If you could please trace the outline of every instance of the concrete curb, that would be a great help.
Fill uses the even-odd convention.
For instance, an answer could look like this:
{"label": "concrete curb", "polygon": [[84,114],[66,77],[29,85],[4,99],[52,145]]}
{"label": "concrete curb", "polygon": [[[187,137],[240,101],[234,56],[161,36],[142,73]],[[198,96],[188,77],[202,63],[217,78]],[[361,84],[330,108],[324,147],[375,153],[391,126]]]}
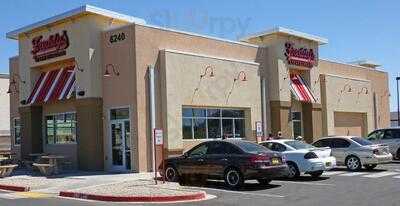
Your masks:
{"label": "concrete curb", "polygon": [[118,202],[169,202],[186,201],[190,201],[201,200],[206,198],[206,193],[202,191],[200,192],[196,192],[192,194],[185,195],[157,196],[120,196],[102,195],[98,195],[81,193],[73,192],[61,191],[58,196],[66,197],[83,199],[103,201]]}
{"label": "concrete curb", "polygon": [[25,192],[30,191],[30,188],[28,187],[17,186],[9,185],[4,185],[0,184],[0,189],[2,190],[6,190],[20,192]]}

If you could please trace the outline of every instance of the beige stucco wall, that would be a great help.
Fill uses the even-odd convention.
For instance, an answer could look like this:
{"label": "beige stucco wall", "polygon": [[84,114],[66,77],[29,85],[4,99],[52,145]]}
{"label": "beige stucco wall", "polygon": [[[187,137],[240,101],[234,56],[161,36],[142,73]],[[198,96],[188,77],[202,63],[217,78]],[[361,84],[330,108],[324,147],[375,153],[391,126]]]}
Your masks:
{"label": "beige stucco wall", "polygon": [[[9,120],[11,127],[10,126],[11,132],[11,150],[17,154],[17,158],[20,158],[20,145],[15,145],[13,122],[15,118],[19,118],[19,114],[18,110],[19,104],[19,93],[15,91],[18,90],[20,82],[16,81],[15,87],[13,86],[12,85],[11,90],[9,102],[10,108],[9,107],[10,112],[9,116],[10,116]],[[13,57],[9,59],[9,71],[10,77],[16,74],[19,74],[19,58],[17,57]]]}
{"label": "beige stucco wall", "polygon": [[[133,121],[136,109],[136,92],[135,69],[134,40],[133,25],[120,28],[104,31],[102,40],[103,44],[103,63],[102,67],[105,71],[105,65],[112,64],[114,67],[120,74],[119,76],[113,73],[112,69],[109,65],[107,68],[111,75],[110,77],[103,77],[103,116],[105,121],[103,121],[104,136],[105,166],[106,170],[112,170],[112,164],[110,128],[110,109],[117,108],[129,108],[131,120],[130,122],[131,136],[131,151],[132,171],[139,171],[138,162],[138,151],[139,145],[147,146],[142,142],[138,142],[138,138],[136,130],[137,126],[135,121]],[[110,35],[124,33],[126,38],[122,41],[111,43],[109,41]]]}
{"label": "beige stucco wall", "polygon": [[0,75],[0,124],[0,135],[10,135],[10,120],[9,122],[10,116],[10,96],[7,92],[9,88],[9,79],[8,75]]}
{"label": "beige stucco wall", "polygon": [[[258,47],[212,39],[196,35],[173,31],[141,25],[134,25],[135,41],[135,60],[136,76],[134,81],[136,81],[136,110],[134,109],[135,114],[133,117],[133,121],[137,122],[137,128],[138,141],[140,145],[148,145],[148,148],[142,146],[139,150],[139,159],[143,160],[147,159],[147,162],[142,161],[138,163],[140,168],[150,168],[151,162],[151,157],[149,140],[151,133],[148,114],[149,108],[149,95],[147,76],[147,71],[148,65],[158,66],[159,58],[159,50],[168,49],[201,54],[207,54],[207,55],[234,59],[246,61],[255,61],[258,53]],[[162,127],[163,120],[158,118],[156,122],[156,127]],[[157,104],[157,117],[162,115],[161,106]],[[157,83],[156,88],[161,86]]]}
{"label": "beige stucco wall", "polygon": [[[384,128],[390,126],[389,96],[390,95],[388,85],[388,73],[383,71],[382,69],[378,70],[360,66],[352,65],[326,60],[320,60],[319,63],[320,74],[329,74],[358,79],[365,80],[369,81],[370,87],[369,94],[371,97],[369,100],[372,111],[372,121],[372,125],[369,123],[368,132],[374,129],[380,128]],[[340,85],[336,87],[342,87],[345,85]]]}
{"label": "beige stucco wall", "polygon": [[[161,99],[163,108],[163,128],[167,131],[165,135],[166,143],[169,150],[186,150],[188,146],[201,142],[197,140],[183,140],[182,135],[182,106],[216,107],[223,108],[239,108],[250,111],[246,118],[246,138],[255,141],[254,131],[255,121],[261,121],[261,92],[259,70],[259,65],[255,63],[246,63],[233,60],[227,60],[192,54],[182,53],[178,51],[164,50],[162,54],[166,61],[161,63],[161,68],[162,95]],[[209,64],[213,67],[214,77],[207,76],[199,78]],[[247,81],[233,81],[241,71],[245,72]],[[210,75],[210,69],[207,74]]]}
{"label": "beige stucco wall", "polygon": [[356,79],[342,76],[330,75],[323,75],[322,77],[324,90],[323,99],[323,120],[326,127],[323,131],[323,135],[335,135],[334,121],[334,112],[343,112],[362,113],[366,115],[367,122],[364,134],[373,129],[373,108],[372,104],[373,102],[371,90],[371,85],[370,81],[361,79]]}

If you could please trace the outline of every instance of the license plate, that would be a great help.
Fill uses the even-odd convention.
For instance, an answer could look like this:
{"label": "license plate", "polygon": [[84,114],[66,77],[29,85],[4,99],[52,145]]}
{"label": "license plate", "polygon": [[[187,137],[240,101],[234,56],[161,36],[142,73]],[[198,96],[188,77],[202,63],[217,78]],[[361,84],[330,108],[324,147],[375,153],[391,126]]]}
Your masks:
{"label": "license plate", "polygon": [[280,164],[280,160],[277,158],[272,158],[271,162],[273,166],[274,165]]}
{"label": "license plate", "polygon": [[328,167],[331,166],[331,162],[326,162],[326,166]]}

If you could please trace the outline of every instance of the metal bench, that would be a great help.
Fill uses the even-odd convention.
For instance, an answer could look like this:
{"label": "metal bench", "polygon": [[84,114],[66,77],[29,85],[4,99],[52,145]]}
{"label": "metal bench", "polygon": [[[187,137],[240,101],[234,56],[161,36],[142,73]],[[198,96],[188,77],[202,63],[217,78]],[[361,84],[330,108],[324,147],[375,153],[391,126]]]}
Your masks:
{"label": "metal bench", "polygon": [[11,172],[12,173],[14,169],[15,168],[19,165],[4,165],[0,166],[0,177],[6,177],[10,176]]}
{"label": "metal bench", "polygon": [[52,175],[54,171],[54,165],[50,164],[33,163],[33,166],[39,169],[39,170],[43,175],[48,176]]}

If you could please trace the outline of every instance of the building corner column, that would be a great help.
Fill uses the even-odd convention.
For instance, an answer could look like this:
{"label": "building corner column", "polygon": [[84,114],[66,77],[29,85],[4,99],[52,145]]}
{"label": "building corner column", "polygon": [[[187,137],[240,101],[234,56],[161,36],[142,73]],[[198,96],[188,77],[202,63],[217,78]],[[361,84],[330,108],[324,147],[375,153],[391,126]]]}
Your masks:
{"label": "building corner column", "polygon": [[323,125],[322,116],[322,105],[317,103],[304,103],[302,107],[303,120],[304,140],[309,143],[310,143],[316,140],[321,137],[322,137],[322,123]]}
{"label": "building corner column", "polygon": [[77,100],[75,106],[76,108],[77,128],[78,160],[78,167],[80,170],[97,171],[104,170],[104,154],[103,127],[103,123],[102,98],[86,98]]}
{"label": "building corner column", "polygon": [[22,136],[21,141],[21,159],[25,159],[30,157],[29,154],[34,153],[42,153],[43,151],[42,123],[42,106],[24,106],[19,108],[20,117],[21,125],[21,132]]}

